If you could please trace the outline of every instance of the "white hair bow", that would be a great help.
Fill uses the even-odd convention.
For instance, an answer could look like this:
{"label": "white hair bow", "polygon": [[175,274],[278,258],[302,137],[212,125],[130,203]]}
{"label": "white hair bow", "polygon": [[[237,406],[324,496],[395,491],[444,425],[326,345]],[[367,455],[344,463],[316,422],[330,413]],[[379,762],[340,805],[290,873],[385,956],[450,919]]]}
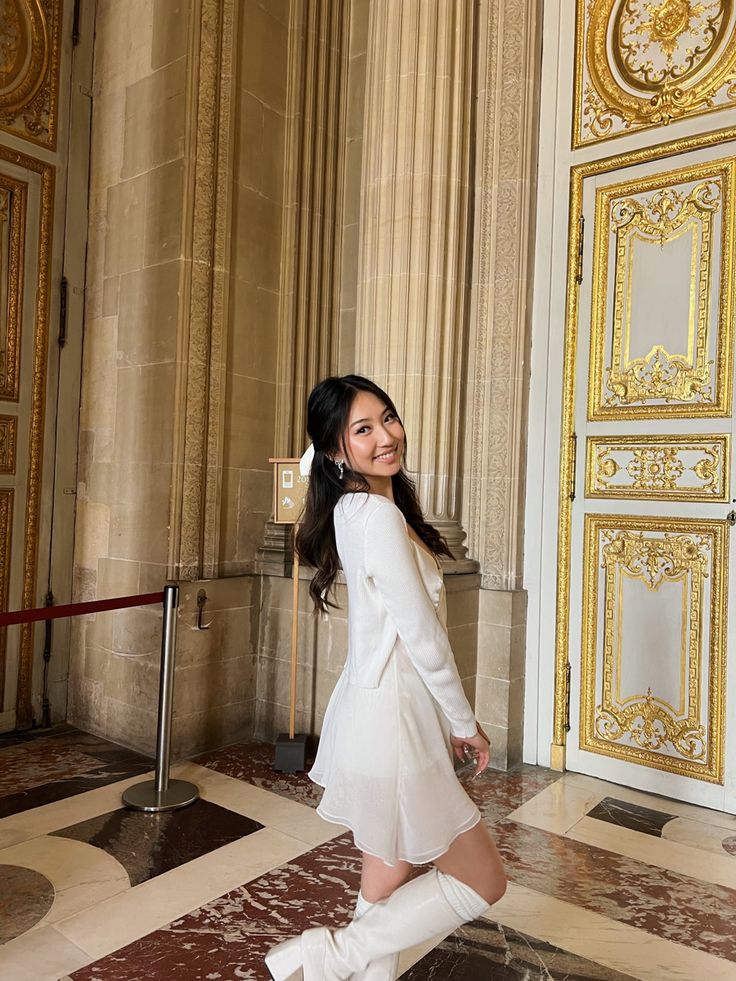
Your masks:
{"label": "white hair bow", "polygon": [[299,465],[301,477],[302,476],[308,477],[310,475],[313,458],[315,453],[313,444],[310,443],[306,450],[300,459]]}

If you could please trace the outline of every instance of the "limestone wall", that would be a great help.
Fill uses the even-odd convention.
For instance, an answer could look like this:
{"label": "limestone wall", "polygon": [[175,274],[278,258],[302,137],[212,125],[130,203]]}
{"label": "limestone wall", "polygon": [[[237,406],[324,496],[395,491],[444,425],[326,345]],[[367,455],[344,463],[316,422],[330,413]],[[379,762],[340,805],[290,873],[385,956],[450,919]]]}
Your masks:
{"label": "limestone wall", "polygon": [[[87,285],[74,585],[75,600],[118,596],[159,590],[168,576],[177,574],[176,550],[185,456],[181,451],[183,379],[197,362],[187,347],[196,242],[190,228],[193,174],[192,121],[197,110],[197,77],[192,52],[207,10],[175,0],[102,0],[97,4]],[[175,698],[174,753],[185,753],[252,732],[255,678],[250,581],[241,578],[207,584],[211,630],[193,633],[196,583],[183,592]],[[160,609],[152,607],[94,615],[73,623],[68,720],[82,728],[145,751],[154,749],[161,624]]]}
{"label": "limestone wall", "polygon": [[[180,208],[183,184],[187,59],[186,19],[175,0],[137,0],[124,4],[104,0],[97,5],[90,188],[90,206],[74,592],[76,600],[107,597],[160,589],[167,575],[169,502],[172,481],[177,310],[182,269]],[[96,615],[74,623],[68,719],[75,724],[130,745],[152,747],[161,612],[152,608]]]}
{"label": "limestone wall", "polygon": [[287,64],[289,35],[288,2],[243,2],[238,41],[237,78],[234,107],[233,188],[231,239],[231,284],[227,331],[219,570],[221,576],[253,571],[253,561],[272,508],[272,469],[267,460],[274,455],[275,441],[282,233],[284,218],[284,184],[286,121]]}

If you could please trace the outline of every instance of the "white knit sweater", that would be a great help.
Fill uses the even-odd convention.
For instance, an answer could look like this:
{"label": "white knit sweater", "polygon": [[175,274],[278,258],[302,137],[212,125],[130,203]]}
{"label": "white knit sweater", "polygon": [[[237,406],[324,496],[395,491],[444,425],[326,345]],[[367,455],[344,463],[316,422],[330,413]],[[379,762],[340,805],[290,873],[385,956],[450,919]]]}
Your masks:
{"label": "white knit sweater", "polygon": [[348,619],[349,645],[345,668],[351,683],[364,688],[377,688],[398,635],[402,639],[417,670],[448,720],[453,735],[466,739],[477,732],[475,717],[463,689],[445,628],[438,614],[441,587],[436,572],[431,574],[417,554],[418,546],[410,539],[404,514],[388,499],[377,494],[347,493],[338,501],[334,513],[336,543],[347,583],[349,604]]}

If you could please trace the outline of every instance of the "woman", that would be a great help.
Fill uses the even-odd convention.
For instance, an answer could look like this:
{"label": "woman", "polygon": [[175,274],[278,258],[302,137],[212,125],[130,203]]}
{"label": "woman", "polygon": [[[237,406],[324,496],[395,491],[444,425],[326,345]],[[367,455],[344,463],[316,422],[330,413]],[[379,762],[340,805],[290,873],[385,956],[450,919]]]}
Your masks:
{"label": "woman", "polygon": [[[371,381],[354,374],[320,381],[309,397],[307,428],[313,444],[301,461],[310,478],[304,517],[296,540],[300,558],[316,569],[309,591],[320,612],[335,604],[328,599],[340,564],[347,580],[349,640],[346,664],[327,708],[318,752],[310,777],[325,789],[318,811],[325,819],[349,826],[362,856],[361,888],[354,921],[342,930],[312,929],[270,950],[266,962],[275,980],[334,981],[347,978],[380,981],[397,978],[398,951],[453,930],[482,913],[504,894],[506,882],[500,857],[478,811],[455,777],[452,755],[475,758],[475,777],[489,765],[488,744],[464,693],[447,637],[444,586],[437,555],[452,555],[438,531],[424,521],[414,486],[401,466],[406,444],[404,429],[391,398]],[[434,870],[408,882],[413,865],[434,863]]]}

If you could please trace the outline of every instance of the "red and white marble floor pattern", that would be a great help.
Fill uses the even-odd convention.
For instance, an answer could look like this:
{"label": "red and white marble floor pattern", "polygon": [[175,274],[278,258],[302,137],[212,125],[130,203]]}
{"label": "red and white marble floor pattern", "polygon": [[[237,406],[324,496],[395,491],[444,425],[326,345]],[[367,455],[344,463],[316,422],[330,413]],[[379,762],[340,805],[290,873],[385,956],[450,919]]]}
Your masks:
{"label": "red and white marble floor pattern", "polygon": [[[0,738],[0,978],[10,981],[137,981],[144,978],[183,981],[266,981],[263,956],[270,945],[313,924],[342,924],[350,918],[359,882],[359,856],[345,830],[322,821],[314,812],[320,792],[304,774],[284,775],[272,771],[272,746],[240,743],[177,765],[174,773],[199,784],[202,799],[190,808],[157,816],[129,812],[121,806],[121,791],[150,770],[151,762],[137,754],[65,726],[44,734]],[[736,818],[643,794],[584,777],[526,766],[509,774],[490,772],[466,785],[499,842],[511,878],[508,894],[482,919],[401,957],[402,977],[408,981],[514,979],[717,981],[736,978]]]}

